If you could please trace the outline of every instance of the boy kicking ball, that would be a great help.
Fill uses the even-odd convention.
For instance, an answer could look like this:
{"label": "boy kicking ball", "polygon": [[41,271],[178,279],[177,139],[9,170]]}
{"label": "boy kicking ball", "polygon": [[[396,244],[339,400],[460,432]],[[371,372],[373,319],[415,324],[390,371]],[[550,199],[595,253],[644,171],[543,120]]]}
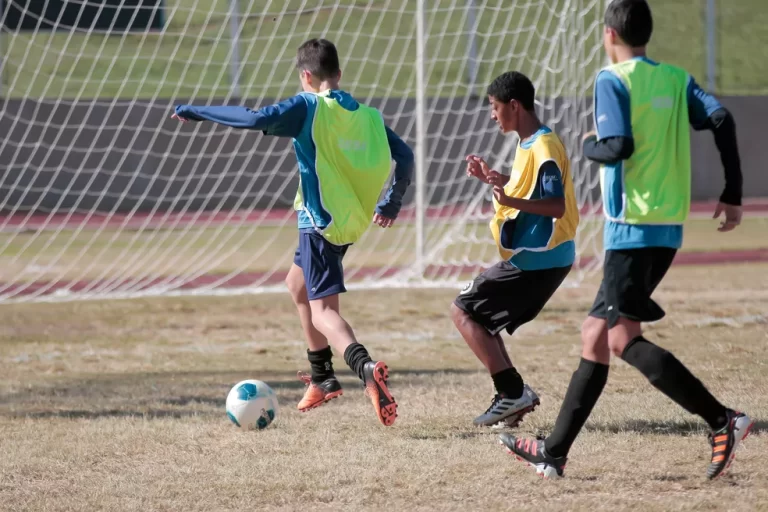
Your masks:
{"label": "boy kicking ball", "polygon": [[[320,406],[344,393],[334,373],[331,347],[343,354],[345,362],[361,380],[381,423],[390,427],[397,417],[397,405],[388,388],[388,369],[383,361],[373,361],[364,346],[358,342],[351,327],[340,314],[340,294],[345,292],[342,261],[350,245],[358,241],[372,221],[383,228],[391,227],[399,213],[403,196],[411,180],[414,162],[413,153],[406,143],[385,125],[380,112],[358,102],[349,94],[339,89],[341,74],[337,50],[330,41],[312,38],[298,48],[297,65],[303,92],[280,103],[255,110],[242,107],[200,107],[185,105],[177,106],[173,117],[183,121],[212,121],[232,127],[264,131],[268,135],[292,138],[298,161],[300,184],[295,203],[298,214],[299,242],[286,282],[297,309],[309,348],[307,352],[312,375],[298,374],[308,387],[297,409],[306,411]],[[383,201],[377,204],[380,193],[390,173],[392,159],[396,163],[393,182]]]}
{"label": "boy kicking ball", "polygon": [[519,327],[536,317],[569,273],[575,258],[574,238],[579,220],[569,160],[562,142],[552,130],[540,122],[534,110],[535,87],[526,76],[517,72],[508,72],[496,78],[487,89],[492,117],[503,133],[517,132],[520,140],[510,176],[490,169],[483,159],[473,155],[467,156],[467,174],[493,186],[495,214],[489,225],[503,260],[482,273],[462,290],[451,307],[453,321],[466,342],[491,375],[496,393],[489,408],[473,421],[477,426],[516,425],[539,404],[539,397],[525,383],[512,363],[501,336],[504,329],[511,335]]}

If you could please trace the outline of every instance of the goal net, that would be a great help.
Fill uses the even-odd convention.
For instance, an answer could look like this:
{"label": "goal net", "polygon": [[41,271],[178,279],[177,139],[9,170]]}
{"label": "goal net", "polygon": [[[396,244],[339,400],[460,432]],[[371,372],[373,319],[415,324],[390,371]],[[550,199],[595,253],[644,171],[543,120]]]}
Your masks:
{"label": "goal net", "polygon": [[601,223],[597,172],[582,159],[579,139],[592,125],[591,83],[603,61],[600,28],[604,0],[68,0],[2,0],[0,47],[0,302],[182,294],[248,293],[281,289],[298,241],[292,203],[299,179],[290,141],[206,123],[179,124],[169,118],[175,103],[263,106],[291,96],[300,90],[294,63],[296,47],[310,37],[324,37],[336,42],[343,63],[342,86],[361,101],[381,109],[388,124],[416,150],[418,171],[395,227],[383,230],[374,225],[349,252],[344,266],[350,287],[453,286],[499,259],[488,228],[491,195],[487,187],[464,176],[464,155],[480,153],[499,171],[510,167],[518,140],[501,135],[490,118],[484,91],[489,81],[504,71],[519,70],[531,77],[537,88],[537,113],[565,141],[571,158],[582,220],[577,239],[579,263],[571,278],[577,281],[599,263]]}

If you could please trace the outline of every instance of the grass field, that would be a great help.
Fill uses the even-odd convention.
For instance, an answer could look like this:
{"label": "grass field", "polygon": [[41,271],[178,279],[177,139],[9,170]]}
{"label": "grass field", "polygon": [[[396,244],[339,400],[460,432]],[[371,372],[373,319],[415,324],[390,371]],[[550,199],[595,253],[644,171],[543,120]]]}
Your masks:
{"label": "grass field", "polygon": [[[167,29],[159,33],[106,34],[77,32],[0,34],[0,55],[4,56],[0,92],[5,97],[128,98],[183,98],[199,100],[225,97],[230,89],[229,0],[166,0]],[[241,86],[243,98],[287,96],[297,89],[293,61],[295,49],[302,40],[321,34],[335,40],[344,54],[345,82],[359,96],[412,97],[415,93],[415,2],[406,0],[285,0],[239,0],[243,16],[240,50],[242,66]],[[598,0],[543,0],[516,2],[511,9],[508,0],[478,0],[478,83],[482,85],[501,72],[514,67],[542,80],[540,89],[550,94],[583,94],[578,82],[589,85],[592,75],[602,64],[602,53],[594,51],[600,43],[598,32],[586,42],[576,38],[563,38],[548,61],[547,42],[558,32],[578,34],[601,20]],[[718,94],[768,94],[768,61],[762,48],[768,41],[768,13],[761,0],[717,1]],[[427,3],[427,95],[450,96],[466,94],[468,26],[465,0],[441,0]],[[655,16],[656,34],[650,49],[654,57],[685,67],[703,84],[705,60],[704,0],[651,0]],[[578,12],[583,17],[572,15],[562,16],[562,12]]]}
{"label": "grass field", "polygon": [[[232,272],[264,272],[287,271],[296,247],[296,231],[292,221],[286,226],[267,226],[215,227],[193,226],[187,229],[149,229],[141,231],[109,229],[57,230],[0,233],[0,282],[21,281],[98,279],[116,276],[132,278],[191,274],[203,271],[208,274],[226,274]],[[348,270],[409,265],[413,262],[416,231],[413,225],[406,224],[384,231],[372,227],[364,239],[351,249],[345,263]],[[738,229],[729,233],[716,232],[717,221],[700,219],[689,220],[685,228],[684,251],[697,252],[768,248],[768,217],[747,217]],[[452,224],[442,221],[434,221],[427,230],[427,247],[433,247],[445,238],[453,241],[430,257],[431,263],[459,265],[470,262],[493,261],[497,256],[486,222],[466,225],[450,236],[445,236]],[[592,233],[592,238],[578,242],[584,254],[596,254],[602,251],[602,234],[598,225],[586,220],[580,226],[583,233]]]}
{"label": "grass field", "polygon": [[[487,406],[492,384],[453,329],[446,311],[455,290],[356,291],[343,298],[347,316],[373,354],[389,362],[393,392],[400,403],[400,417],[393,428],[381,427],[349,371],[342,374],[346,396],[308,415],[294,410],[303,390],[294,373],[306,367],[303,344],[290,299],[285,294],[228,298],[185,298],[2,306],[0,319],[0,509],[17,511],[90,510],[518,510],[763,510],[768,500],[768,473],[764,461],[768,413],[766,367],[768,359],[768,264],[707,267],[674,267],[657,294],[669,317],[650,328],[648,337],[674,352],[728,405],[746,410],[757,420],[755,432],[744,444],[729,474],[714,483],[704,479],[709,453],[704,424],[672,404],[622,361],[615,364],[604,395],[575,446],[563,481],[543,481],[500,449],[494,432],[472,427],[470,420]],[[517,431],[528,435],[550,431],[579,353],[578,328],[595,290],[593,281],[581,288],[561,290],[538,319],[520,330],[507,344],[518,368],[542,397],[542,405]],[[276,389],[282,406],[274,425],[262,432],[239,432],[224,415],[224,400],[229,387],[242,378],[262,378]]]}

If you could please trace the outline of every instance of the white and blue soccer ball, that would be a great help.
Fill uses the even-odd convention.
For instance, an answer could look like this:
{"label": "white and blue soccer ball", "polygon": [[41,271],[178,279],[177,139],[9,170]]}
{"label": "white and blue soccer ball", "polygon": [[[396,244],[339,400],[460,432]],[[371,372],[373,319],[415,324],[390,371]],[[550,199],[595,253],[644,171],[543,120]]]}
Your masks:
{"label": "white and blue soccer ball", "polygon": [[257,380],[244,380],[233,386],[226,399],[226,412],[229,419],[237,426],[246,430],[261,430],[270,425],[275,419],[278,412],[278,401],[275,392],[264,382]]}

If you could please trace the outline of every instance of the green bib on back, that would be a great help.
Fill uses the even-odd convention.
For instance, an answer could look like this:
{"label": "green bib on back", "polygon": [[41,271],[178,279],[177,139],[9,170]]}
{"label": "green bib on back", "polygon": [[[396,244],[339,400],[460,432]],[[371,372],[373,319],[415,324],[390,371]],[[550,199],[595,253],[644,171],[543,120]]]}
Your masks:
{"label": "green bib on back", "polygon": [[639,60],[629,60],[608,67],[625,85],[629,93],[631,108],[631,123],[635,149],[633,155],[623,162],[623,213],[621,217],[612,220],[629,224],[682,224],[686,219],[689,211],[691,198],[691,161],[687,95],[688,73],[679,68],[662,63],[655,65]]}
{"label": "green bib on back", "polygon": [[322,207],[331,214],[331,222],[320,231],[329,242],[336,245],[344,245],[356,242],[365,232],[371,224],[377,202],[391,170],[391,156],[384,123],[379,110],[360,104],[354,112],[344,108],[326,93],[321,93],[316,96],[318,101],[312,128],[312,136],[316,149],[316,172],[318,176]]}

